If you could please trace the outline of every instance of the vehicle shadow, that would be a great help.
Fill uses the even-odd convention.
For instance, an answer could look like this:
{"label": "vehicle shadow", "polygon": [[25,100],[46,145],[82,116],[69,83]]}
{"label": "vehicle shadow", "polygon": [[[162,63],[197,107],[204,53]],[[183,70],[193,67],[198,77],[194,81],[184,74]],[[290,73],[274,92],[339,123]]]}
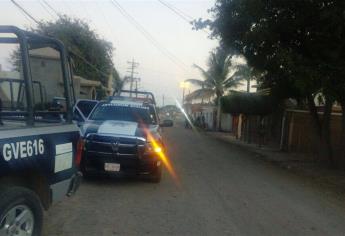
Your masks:
{"label": "vehicle shadow", "polygon": [[87,184],[90,185],[101,185],[105,186],[109,185],[118,186],[141,186],[146,184],[150,185],[154,185],[154,184],[147,180],[146,176],[130,175],[120,174],[118,175],[99,175],[84,177],[83,178],[82,182]]}

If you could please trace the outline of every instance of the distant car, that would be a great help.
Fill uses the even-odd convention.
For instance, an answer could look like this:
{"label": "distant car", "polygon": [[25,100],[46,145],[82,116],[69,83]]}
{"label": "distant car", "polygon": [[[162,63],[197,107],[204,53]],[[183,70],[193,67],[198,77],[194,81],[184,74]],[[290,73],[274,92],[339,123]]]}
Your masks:
{"label": "distant car", "polygon": [[115,174],[119,172],[126,173],[145,175],[153,182],[160,182],[162,171],[162,164],[160,156],[164,151],[164,144],[160,132],[160,126],[171,126],[164,123],[160,125],[154,104],[133,98],[113,97],[108,101],[98,102],[86,120],[80,127],[82,136],[85,143],[81,164],[81,169],[84,176],[110,174]]}
{"label": "distant car", "polygon": [[164,121],[163,119],[162,125],[163,123],[164,127],[172,127],[173,125],[173,121],[169,119],[165,119]]}

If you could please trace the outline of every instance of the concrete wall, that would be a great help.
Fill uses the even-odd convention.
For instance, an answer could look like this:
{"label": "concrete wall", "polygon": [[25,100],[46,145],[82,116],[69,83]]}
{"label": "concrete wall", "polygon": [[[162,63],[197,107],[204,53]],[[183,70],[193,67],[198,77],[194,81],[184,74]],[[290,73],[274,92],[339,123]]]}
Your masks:
{"label": "concrete wall", "polygon": [[221,116],[221,129],[222,131],[231,132],[232,130],[232,115],[230,114],[222,113]]}
{"label": "concrete wall", "polygon": [[[59,59],[45,58],[34,56],[32,56],[30,60],[32,71],[32,76],[33,80],[41,82],[45,89],[45,99],[48,103],[55,97],[64,97],[63,76],[62,74],[61,63]],[[95,99],[96,93],[96,87],[88,85],[83,85],[79,76],[75,76],[73,79],[75,95],[76,99]],[[39,93],[37,85],[34,92],[35,94],[35,101],[39,101]],[[82,79],[84,84],[87,79]]]}
{"label": "concrete wall", "polygon": [[[30,61],[32,77],[33,81],[40,81],[45,91],[45,99],[48,103],[55,97],[63,97],[64,95],[63,81],[61,63],[58,59],[53,59],[31,56]],[[34,89],[35,99],[35,103],[39,103],[38,102],[40,98],[39,95],[38,86],[35,86]]]}
{"label": "concrete wall", "polygon": [[[319,155],[320,147],[319,140],[315,132],[312,119],[308,111],[287,111],[286,116],[285,126],[284,145],[285,150],[293,152],[297,152],[306,153],[314,155]],[[334,151],[335,158],[338,163],[345,164],[345,161],[340,152],[341,146],[341,131],[342,125],[341,123],[342,115],[338,113],[334,113],[331,118],[331,122],[330,126],[331,130],[331,140]]]}
{"label": "concrete wall", "polygon": [[249,143],[255,143],[259,145],[267,145],[273,147],[279,148],[281,135],[283,114],[279,112],[264,116],[250,115],[241,115],[240,123],[239,121],[238,124],[241,125],[240,130],[241,134],[239,135],[242,140]]}
{"label": "concrete wall", "polygon": [[[0,99],[2,100],[3,106],[6,109],[10,107],[11,105],[11,94],[10,83],[6,81],[1,81],[1,79],[12,79],[20,81],[20,73],[17,71],[0,71]],[[20,83],[12,83],[13,101],[13,106],[17,106],[17,101]]]}
{"label": "concrete wall", "polygon": [[205,113],[204,111],[205,120],[205,124],[206,122],[207,126],[206,128],[209,130],[213,130],[215,128],[214,125],[214,112],[212,111],[206,111]]}

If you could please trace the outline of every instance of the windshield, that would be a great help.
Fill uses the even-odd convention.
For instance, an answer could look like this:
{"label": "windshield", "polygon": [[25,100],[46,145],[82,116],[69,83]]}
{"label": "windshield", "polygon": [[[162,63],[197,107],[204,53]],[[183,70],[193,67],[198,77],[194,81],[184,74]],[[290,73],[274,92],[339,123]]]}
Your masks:
{"label": "windshield", "polygon": [[89,119],[92,120],[99,120],[103,121],[107,120],[111,120],[128,121],[141,123],[148,124],[156,124],[155,120],[153,118],[150,114],[150,112],[149,107],[140,107],[120,106],[107,103],[105,104],[101,104],[97,107],[95,108],[94,112],[90,115]]}

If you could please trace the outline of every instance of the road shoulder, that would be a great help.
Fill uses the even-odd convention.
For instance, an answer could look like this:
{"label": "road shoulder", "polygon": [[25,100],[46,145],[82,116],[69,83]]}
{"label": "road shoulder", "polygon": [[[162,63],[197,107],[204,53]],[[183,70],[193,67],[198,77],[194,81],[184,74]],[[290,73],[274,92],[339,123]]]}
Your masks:
{"label": "road shoulder", "polygon": [[310,156],[296,153],[289,153],[280,151],[278,148],[264,147],[260,147],[256,144],[249,144],[237,139],[230,133],[218,132],[203,132],[204,135],[241,148],[245,150],[253,153],[255,158],[270,163],[278,168],[281,168],[307,179],[311,183],[334,193],[341,198],[345,197],[345,171],[331,168],[321,163],[315,163]]}

